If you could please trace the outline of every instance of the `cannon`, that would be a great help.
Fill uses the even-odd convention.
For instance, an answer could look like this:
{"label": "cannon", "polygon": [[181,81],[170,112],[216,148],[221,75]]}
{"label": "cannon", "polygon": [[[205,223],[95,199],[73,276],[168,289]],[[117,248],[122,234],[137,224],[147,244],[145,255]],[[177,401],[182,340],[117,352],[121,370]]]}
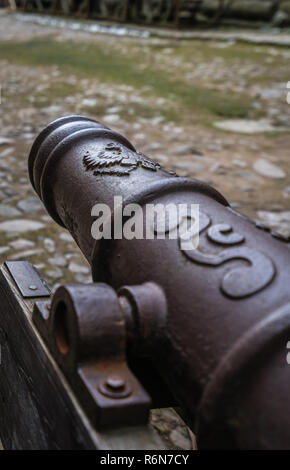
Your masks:
{"label": "cannon", "polygon": [[[70,232],[91,266],[93,280],[92,284],[60,286],[51,298],[46,285],[31,267],[8,261],[2,269],[0,283],[3,312],[17,308],[18,313],[1,319],[0,330],[9,355],[19,340],[24,341],[25,358],[18,357],[18,372],[3,369],[6,379],[0,381],[1,415],[6,415],[7,445],[18,447],[17,430],[20,399],[12,417],[7,413],[7,396],[9,374],[20,375],[30,413],[30,422],[36,421],[42,438],[34,436],[35,426],[26,431],[26,446],[42,448],[157,448],[161,445],[147,430],[148,414],[151,406],[175,406],[197,437],[198,449],[290,449],[289,402],[288,388],[290,369],[287,359],[287,348],[290,337],[290,260],[289,241],[232,209],[224,197],[212,187],[195,179],[179,177],[136,150],[126,138],[91,119],[79,116],[69,116],[57,120],[48,125],[35,140],[29,156],[29,173],[32,185],[52,218]],[[198,207],[198,219],[187,210],[173,220],[163,213],[161,229],[156,216],[135,218],[149,206],[154,207]],[[29,360],[38,376],[28,376]],[[127,225],[129,237],[119,230]],[[22,308],[26,298],[25,315]]]}

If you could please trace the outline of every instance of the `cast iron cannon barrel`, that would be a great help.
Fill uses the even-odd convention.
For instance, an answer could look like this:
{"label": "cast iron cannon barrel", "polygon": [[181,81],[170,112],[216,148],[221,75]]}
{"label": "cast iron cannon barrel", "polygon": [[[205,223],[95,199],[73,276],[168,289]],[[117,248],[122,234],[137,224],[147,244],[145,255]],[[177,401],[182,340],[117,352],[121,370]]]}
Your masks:
{"label": "cast iron cannon barrel", "polygon": [[[54,121],[37,137],[29,157],[29,171],[32,184],[54,220],[69,230],[92,267],[93,282],[103,282],[118,290],[123,310],[127,312],[126,299],[136,304],[139,325],[147,321],[151,326],[131,330],[135,360],[142,356],[142,343],[153,367],[162,378],[182,409],[190,426],[197,435],[199,448],[273,449],[290,447],[290,397],[289,390],[290,368],[287,362],[287,344],[290,339],[290,247],[276,238],[264,228],[233,210],[222,195],[208,185],[195,179],[177,177],[175,173],[165,170],[157,163],[139,152],[124,137],[93,120],[78,116],[70,116]],[[95,240],[92,235],[92,208],[96,203],[107,204],[114,215],[114,197],[122,197],[123,208],[129,204],[139,204],[142,208],[147,204],[199,204],[199,244],[197,249],[184,249],[181,240],[168,237],[148,239],[127,238]],[[156,290],[156,284],[161,289],[166,300],[166,320],[154,323]],[[138,306],[139,300],[149,296],[153,285],[151,307]]]}

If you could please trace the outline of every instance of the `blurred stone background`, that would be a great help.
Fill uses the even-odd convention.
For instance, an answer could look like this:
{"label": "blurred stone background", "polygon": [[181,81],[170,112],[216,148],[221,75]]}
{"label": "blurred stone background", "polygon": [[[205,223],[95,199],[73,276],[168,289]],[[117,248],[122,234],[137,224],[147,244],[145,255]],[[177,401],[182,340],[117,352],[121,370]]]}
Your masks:
{"label": "blurred stone background", "polygon": [[[224,0],[222,18],[223,23],[238,24],[243,24],[253,22],[260,23],[258,22],[271,23],[277,26],[283,26],[290,25],[290,0]],[[203,0],[200,11],[199,18],[201,20],[203,15],[207,18],[213,17],[218,11],[221,5],[220,0]]]}
{"label": "blurred stone background", "polygon": [[[27,157],[34,138],[50,121],[61,116],[76,113],[91,116],[123,134],[141,151],[183,176],[187,175],[206,181],[222,192],[237,210],[267,225],[287,239],[290,235],[290,175],[289,171],[290,125],[290,106],[287,101],[287,84],[290,79],[290,48],[271,44],[270,34],[264,39],[256,34],[257,44],[248,44],[235,41],[236,31],[228,31],[226,41],[213,38],[210,42],[199,39],[184,39],[168,32],[166,37],[153,33],[131,37],[125,35],[91,34],[81,27],[74,31],[67,22],[67,27],[56,27],[55,22],[50,20],[43,24],[3,11],[0,15],[0,79],[1,93],[0,118],[0,260],[28,260],[35,265],[54,289],[61,283],[74,282],[91,282],[90,269],[68,232],[58,226],[50,219],[28,181],[27,168]],[[173,409],[152,412],[152,423],[170,448],[192,449],[195,440]],[[255,1],[250,4],[274,4],[279,2]],[[204,1],[204,8],[210,8],[216,2]],[[280,2],[281,12],[287,6],[290,2]],[[285,44],[290,40],[290,36],[284,35]],[[234,1],[230,4],[246,3]]]}

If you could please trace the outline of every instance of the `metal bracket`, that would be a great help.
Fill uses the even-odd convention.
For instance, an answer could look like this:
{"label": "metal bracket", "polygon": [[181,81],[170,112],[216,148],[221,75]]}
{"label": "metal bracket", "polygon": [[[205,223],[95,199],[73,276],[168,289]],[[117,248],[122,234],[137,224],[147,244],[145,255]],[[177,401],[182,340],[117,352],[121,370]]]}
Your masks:
{"label": "metal bracket", "polygon": [[5,264],[14,280],[23,298],[49,297],[51,293],[49,288],[46,282],[40,275],[34,267],[27,261],[7,261]]}
{"label": "metal bracket", "polygon": [[[0,270],[1,309],[0,322],[0,336],[2,361],[0,387],[0,437],[6,450],[17,449],[44,450],[71,449],[75,450],[94,449],[104,450],[164,449],[164,444],[147,424],[132,426],[117,425],[100,431],[96,429],[92,422],[95,415],[87,413],[81,405],[86,398],[74,392],[67,379],[68,375],[63,374],[40,337],[44,338],[47,333],[47,323],[51,311],[49,297],[24,299],[16,283],[7,266],[3,265]],[[42,311],[38,324],[32,321],[32,308]],[[110,383],[116,390],[120,385],[116,378]],[[120,402],[126,399],[121,398]]]}
{"label": "metal bracket", "polygon": [[51,306],[45,301],[35,302],[32,319],[34,323],[47,345],[52,355],[65,375],[82,406],[94,425],[98,428],[110,427],[118,425],[137,425],[147,423],[151,406],[151,398],[127,366],[126,357],[126,324],[116,292],[106,284],[90,284],[88,285],[72,285],[62,286],[58,288],[52,300]]}

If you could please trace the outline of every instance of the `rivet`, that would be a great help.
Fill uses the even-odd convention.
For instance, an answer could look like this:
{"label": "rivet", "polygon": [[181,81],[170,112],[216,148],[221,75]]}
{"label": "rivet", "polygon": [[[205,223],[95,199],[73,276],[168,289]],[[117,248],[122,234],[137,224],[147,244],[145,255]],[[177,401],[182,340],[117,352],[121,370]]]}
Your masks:
{"label": "rivet", "polygon": [[29,289],[32,290],[36,290],[39,288],[35,285],[29,285]]}
{"label": "rivet", "polygon": [[117,374],[112,374],[107,376],[103,382],[99,384],[98,388],[101,393],[109,398],[118,399],[124,398],[128,397],[131,393],[131,389],[129,385],[124,378]]}
{"label": "rivet", "polygon": [[110,389],[115,390],[119,390],[124,388],[125,386],[125,382],[123,378],[121,376],[117,375],[112,375],[106,378],[106,384]]}

